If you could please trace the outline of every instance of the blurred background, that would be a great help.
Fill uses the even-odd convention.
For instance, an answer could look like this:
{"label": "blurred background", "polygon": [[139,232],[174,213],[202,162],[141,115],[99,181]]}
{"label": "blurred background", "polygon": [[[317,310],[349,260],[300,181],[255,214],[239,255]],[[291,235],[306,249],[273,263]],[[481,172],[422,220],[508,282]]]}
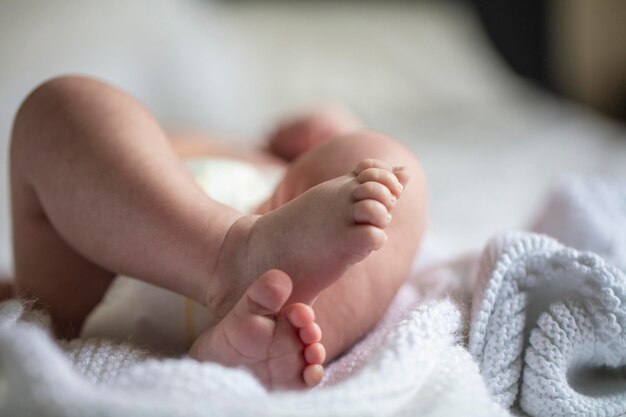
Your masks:
{"label": "blurred background", "polygon": [[477,249],[497,230],[528,227],[553,181],[564,175],[594,173],[626,176],[626,30],[626,3],[622,0],[571,0],[531,1],[501,0],[415,1],[252,1],[148,0],[96,2],[60,0],[56,2],[0,0],[0,275],[11,271],[8,175],[8,146],[12,120],[21,101],[39,82],[62,73],[90,74],[124,88],[144,103],[168,129],[203,129],[258,143],[279,117],[319,102],[340,102],[352,107],[372,128],[395,136],[415,152],[424,164],[430,186],[430,234],[453,252]]}

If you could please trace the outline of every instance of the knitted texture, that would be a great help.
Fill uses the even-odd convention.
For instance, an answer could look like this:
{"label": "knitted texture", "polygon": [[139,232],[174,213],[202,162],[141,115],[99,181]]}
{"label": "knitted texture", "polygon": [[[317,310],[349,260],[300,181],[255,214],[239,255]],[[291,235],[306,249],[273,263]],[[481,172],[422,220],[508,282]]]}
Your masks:
{"label": "knitted texture", "polygon": [[473,306],[469,350],[477,362],[490,392],[501,405],[511,408],[517,401],[522,410],[533,416],[616,416],[626,414],[626,386],[623,369],[626,364],[626,278],[620,270],[607,264],[596,255],[567,248],[547,236],[519,233],[510,233],[493,239],[487,246],[476,271],[477,289]]}
{"label": "knitted texture", "polygon": [[456,334],[461,325],[459,311],[448,301],[429,303],[405,314],[403,319],[395,322],[379,347],[365,356],[355,371],[326,387],[309,392],[269,393],[247,372],[209,363],[201,363],[188,359],[151,359],[146,352],[128,345],[109,342],[99,339],[78,340],[60,347],[49,337],[44,316],[28,321],[28,309],[15,300],[0,304],[0,416],[117,416],[124,415],[157,417],[162,416],[387,416],[504,416],[509,414],[490,398],[476,366],[468,352],[457,344]]}
{"label": "knitted texture", "polygon": [[69,360],[79,372],[89,380],[97,384],[110,384],[115,381],[117,376],[131,366],[135,364],[146,360],[151,357],[149,352],[131,344],[125,343],[120,343],[100,338],[94,338],[86,342],[80,339],[76,339],[69,342],[62,342],[60,346]]}

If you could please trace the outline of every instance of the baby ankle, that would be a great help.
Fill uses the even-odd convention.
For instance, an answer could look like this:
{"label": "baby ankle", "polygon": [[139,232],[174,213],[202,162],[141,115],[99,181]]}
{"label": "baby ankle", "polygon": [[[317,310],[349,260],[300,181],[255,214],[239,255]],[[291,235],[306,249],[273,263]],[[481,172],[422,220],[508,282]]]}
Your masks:
{"label": "baby ankle", "polygon": [[205,294],[205,306],[214,314],[219,317],[223,317],[230,309],[245,291],[249,284],[246,271],[249,255],[249,237],[252,226],[260,216],[254,215],[247,215],[239,218],[232,223],[224,237],[212,272],[209,276],[209,280]]}

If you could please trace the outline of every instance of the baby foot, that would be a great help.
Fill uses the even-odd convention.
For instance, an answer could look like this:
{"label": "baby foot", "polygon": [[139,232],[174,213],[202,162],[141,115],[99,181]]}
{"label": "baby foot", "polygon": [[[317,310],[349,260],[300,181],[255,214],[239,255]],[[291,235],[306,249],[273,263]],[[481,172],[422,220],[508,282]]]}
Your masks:
{"label": "baby foot", "polygon": [[321,339],[321,330],[315,322],[312,308],[303,304],[285,305],[293,287],[290,278],[282,271],[270,270],[256,280],[227,315],[214,327],[204,332],[196,341],[190,351],[190,355],[198,360],[217,362],[227,366],[245,366],[269,389],[293,389],[317,386],[323,376],[324,347],[319,343]]}
{"label": "baby foot", "polygon": [[351,111],[339,105],[330,105],[320,107],[311,112],[289,119],[278,126],[268,139],[270,150],[279,157],[289,161],[333,136],[350,133],[362,127],[361,123]]}
{"label": "baby foot", "polygon": [[381,160],[369,159],[360,162],[352,172],[315,186],[284,205],[262,216],[244,216],[235,222],[225,238],[207,294],[207,304],[216,314],[221,315],[231,307],[250,284],[262,273],[272,268],[280,269],[289,275],[293,282],[291,302],[312,303],[319,293],[339,279],[351,265],[363,260],[373,251],[381,248],[387,240],[385,229],[392,220],[391,213],[408,180],[407,168],[392,168]]}

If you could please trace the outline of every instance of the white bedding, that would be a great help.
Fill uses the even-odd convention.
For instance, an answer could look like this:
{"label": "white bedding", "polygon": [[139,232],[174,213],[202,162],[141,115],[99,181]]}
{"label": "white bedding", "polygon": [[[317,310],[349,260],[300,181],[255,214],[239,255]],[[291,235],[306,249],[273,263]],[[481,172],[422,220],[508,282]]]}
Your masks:
{"label": "white bedding", "polygon": [[[45,318],[13,300],[0,304],[0,372],[1,380],[0,415],[84,416],[145,415],[156,416],[203,415],[207,412],[217,416],[246,415],[392,415],[396,416],[505,415],[512,406],[532,416],[590,415],[616,417],[626,412],[626,278],[623,271],[605,263],[597,254],[577,252],[542,234],[508,233],[489,241],[481,257],[419,270],[411,286],[404,288],[379,326],[345,355],[328,367],[329,374],[321,387],[308,393],[267,393],[248,372],[184,359],[162,359],[134,345],[95,337],[58,345],[48,336]],[[606,207],[588,180],[586,197],[561,212],[565,218],[575,218],[568,211],[586,207],[587,219],[608,220],[616,229],[626,225],[626,201],[622,201],[626,182],[614,182],[615,191],[605,195],[619,203],[619,215],[607,219],[602,211],[588,209],[596,205]],[[578,228],[577,236],[586,236],[585,242],[599,242],[604,228],[583,229],[592,221],[565,224],[565,233]],[[469,352],[463,347],[464,315],[469,321]],[[423,287],[420,280],[439,280],[448,284],[443,288]],[[625,235],[618,237],[617,248],[624,244]],[[472,314],[467,316],[470,297]]]}
{"label": "white bedding", "polygon": [[464,415],[480,409],[480,416],[503,416],[508,414],[490,399],[480,378],[477,367],[465,349],[454,344],[456,329],[460,326],[459,314],[450,303],[440,303],[424,307],[412,313],[398,326],[361,369],[341,384],[307,393],[288,393],[268,394],[248,373],[190,360],[145,360],[145,353],[132,347],[96,340],[76,342],[65,347],[64,355],[36,325],[24,323],[20,318],[22,305],[9,303],[0,304],[0,372],[6,377],[0,409],[1,415],[76,416],[118,416],[122,415],[147,416],[280,416],[407,416],[412,415],[437,416]]}

